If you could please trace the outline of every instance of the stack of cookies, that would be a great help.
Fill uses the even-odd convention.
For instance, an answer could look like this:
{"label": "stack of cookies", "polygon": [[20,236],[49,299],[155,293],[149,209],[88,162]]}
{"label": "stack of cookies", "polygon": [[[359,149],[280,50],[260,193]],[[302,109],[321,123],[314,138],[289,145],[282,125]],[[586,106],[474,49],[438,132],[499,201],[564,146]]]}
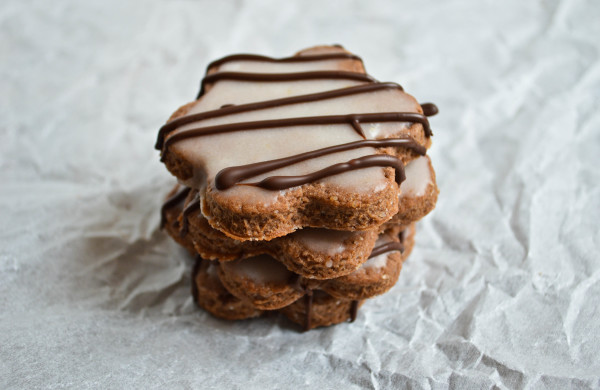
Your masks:
{"label": "stack of cookies", "polygon": [[431,131],[427,117],[438,112],[434,104],[420,104],[397,84],[379,82],[367,74],[360,58],[336,45],[307,49],[291,57],[279,59],[240,53],[210,63],[196,100],[179,108],[160,130],[156,146],[166,167],[179,180],[162,207],[162,224],[169,235],[197,258],[192,273],[192,292],[198,305],[219,318],[242,320],[276,310],[307,329],[355,319],[357,310],[365,300],[388,291],[397,281],[402,264],[414,245],[415,223],[434,208],[438,192],[431,162],[426,153],[431,144]]}

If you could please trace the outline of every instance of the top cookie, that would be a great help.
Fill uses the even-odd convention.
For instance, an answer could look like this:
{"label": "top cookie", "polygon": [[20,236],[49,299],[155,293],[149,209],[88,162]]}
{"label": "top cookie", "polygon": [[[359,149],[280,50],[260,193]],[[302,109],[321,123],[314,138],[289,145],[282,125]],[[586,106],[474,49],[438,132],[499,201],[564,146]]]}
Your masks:
{"label": "top cookie", "polygon": [[362,230],[372,228],[389,220],[398,210],[399,183],[404,179],[403,165],[424,153],[431,143],[429,124],[419,103],[395,83],[379,83],[366,74],[361,59],[337,46],[323,46],[302,51],[293,57],[278,59],[249,55],[236,55],[223,58],[210,64],[202,84],[199,99],[178,109],[159,133],[157,146],[168,169],[185,185],[199,190],[202,212],[212,227],[237,240],[270,240],[306,226],[345,230]]}

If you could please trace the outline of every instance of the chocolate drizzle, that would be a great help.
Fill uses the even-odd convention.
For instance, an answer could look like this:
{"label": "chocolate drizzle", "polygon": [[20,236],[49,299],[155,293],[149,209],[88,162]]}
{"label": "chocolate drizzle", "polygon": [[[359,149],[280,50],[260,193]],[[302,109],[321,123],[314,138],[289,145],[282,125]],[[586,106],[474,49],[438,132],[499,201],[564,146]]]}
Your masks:
{"label": "chocolate drizzle", "polygon": [[384,83],[374,83],[310,94],[289,97],[239,105],[226,104],[219,109],[194,114],[177,118],[165,124],[160,128],[155,148],[158,150],[162,150],[165,137],[171,132],[181,126],[191,123],[211,118],[229,115],[239,113],[277,107],[293,104],[304,103],[319,101],[357,94],[377,91],[385,89],[396,89],[403,92],[402,87],[395,83],[388,82]]}
{"label": "chocolate drizzle", "polygon": [[427,117],[436,115],[439,111],[436,105],[432,103],[422,103],[421,105],[424,115],[427,116]]}
{"label": "chocolate drizzle", "polygon": [[421,123],[425,130],[426,134],[431,135],[431,131],[426,116],[416,113],[384,112],[380,113],[370,113],[322,116],[313,116],[244,122],[218,125],[195,128],[179,132],[172,135],[164,141],[162,150],[163,156],[170,145],[177,141],[189,138],[217,134],[222,134],[231,132],[257,130],[286,127],[323,125],[346,124],[351,124],[355,121],[362,123],[401,122],[410,122]]}
{"label": "chocolate drizzle", "polygon": [[[362,81],[374,81],[370,77],[366,80],[364,77],[354,78],[358,76],[348,75],[343,76],[342,73],[353,73],[356,75],[365,75],[361,73],[349,72],[327,71],[318,71],[320,72],[337,72],[337,76],[331,74],[328,77],[325,73],[321,76],[317,76],[316,72],[300,72],[287,74],[287,77],[280,76],[282,80],[261,79],[256,77],[258,74],[238,72],[223,72],[209,74],[209,70],[229,62],[238,61],[247,61],[277,63],[290,63],[319,61],[341,59],[354,60],[362,62],[361,58],[355,55],[344,52],[337,52],[335,53],[328,53],[287,57],[279,59],[260,55],[248,54],[236,54],[227,56],[212,62],[207,66],[206,73],[210,75],[203,78],[201,82],[201,87],[196,99],[200,98],[205,92],[205,88],[206,84],[214,82],[220,79],[232,79],[246,81],[285,81],[309,79],[330,78],[340,78],[357,79]],[[229,73],[229,76],[221,76],[211,79],[212,75]],[[265,75],[275,75],[273,74],[262,74]],[[283,74],[274,74],[277,75],[285,75]]]}
{"label": "chocolate drizzle", "polygon": [[[333,146],[304,153],[279,159],[240,166],[225,168],[218,173],[215,178],[215,187],[219,190],[225,190],[246,179],[287,166],[312,158],[314,158],[333,153],[364,147],[405,147],[421,155],[425,155],[426,149],[410,138],[398,138],[396,139],[370,140],[364,140],[343,144]],[[326,169],[329,176],[336,173],[328,173],[332,171],[333,166]],[[362,167],[356,165],[357,169]],[[274,178],[269,178],[272,182]],[[274,188],[262,187],[269,189]]]}
{"label": "chocolate drizzle", "polygon": [[396,171],[395,179],[398,185],[405,180],[404,167],[402,160],[389,155],[382,154],[378,155],[371,155],[362,157],[345,162],[332,165],[321,170],[304,175],[292,176],[273,176],[265,178],[259,182],[249,183],[242,183],[245,185],[257,186],[269,190],[281,190],[301,185],[319,180],[327,177],[346,172],[369,167],[393,167]]}
{"label": "chocolate drizzle", "polygon": [[305,332],[311,328],[312,317],[313,297],[313,292],[312,290],[308,290],[305,295],[304,297],[305,303],[305,310],[306,312],[304,328]]}
{"label": "chocolate drizzle", "polygon": [[385,253],[395,251],[401,251],[401,253],[404,249],[404,245],[400,242],[388,242],[388,243],[375,247],[372,251],[369,257],[370,258],[372,258]]}
{"label": "chocolate drizzle", "polygon": [[303,298],[305,306],[305,312],[304,331],[310,330],[312,323],[312,315],[313,301],[314,299],[312,287],[308,287],[305,282],[304,278],[297,274],[292,274],[289,280],[289,284],[297,291],[304,294]]}
{"label": "chocolate drizzle", "polygon": [[195,303],[198,305],[199,294],[198,287],[196,280],[198,274],[203,260],[201,256],[197,255],[199,256],[196,256],[194,265],[192,269],[191,276],[191,292]]}
{"label": "chocolate drizzle", "polygon": [[282,63],[309,62],[314,61],[318,61],[340,59],[345,59],[361,61],[362,62],[361,58],[353,54],[345,52],[337,52],[335,53],[329,53],[310,55],[295,56],[282,58],[274,58],[266,56],[251,54],[233,54],[214,61],[209,64],[207,68],[207,71],[212,68],[228,62],[237,61],[254,61],[259,62]]}
{"label": "chocolate drizzle", "polygon": [[270,82],[293,81],[324,79],[342,79],[369,82],[375,82],[376,80],[370,76],[364,73],[341,71],[325,71],[313,71],[289,73],[257,73],[235,72],[220,72],[211,74],[204,77],[202,81],[200,90],[196,98],[198,99],[205,93],[206,85],[212,83],[222,80],[251,81],[254,82]]}
{"label": "chocolate drizzle", "polygon": [[354,322],[355,321],[357,316],[359,300],[354,300],[351,302],[350,313],[350,322]]}
{"label": "chocolate drizzle", "polygon": [[399,242],[389,242],[376,247],[372,251],[369,257],[369,259],[388,252],[397,251],[404,252],[404,242],[406,235],[408,229],[404,229],[398,234]]}
{"label": "chocolate drizzle", "polygon": [[174,195],[168,198],[163,204],[161,208],[161,216],[160,229],[164,228],[166,221],[166,210],[177,205],[185,200],[191,189],[188,187],[181,187],[183,188],[178,188]]}

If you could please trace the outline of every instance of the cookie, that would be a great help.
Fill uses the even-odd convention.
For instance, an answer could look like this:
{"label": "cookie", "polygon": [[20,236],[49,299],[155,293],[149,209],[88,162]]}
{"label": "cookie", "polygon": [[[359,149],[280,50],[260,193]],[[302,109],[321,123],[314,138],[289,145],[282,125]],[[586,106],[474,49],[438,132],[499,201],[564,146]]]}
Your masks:
{"label": "cookie", "polygon": [[180,107],[160,130],[156,145],[167,168],[182,183],[172,190],[161,211],[161,227],[192,254],[199,254],[192,273],[192,293],[197,304],[218,318],[243,319],[278,312],[307,329],[354,320],[359,306],[366,300],[386,292],[397,282],[403,263],[414,247],[415,223],[434,208],[438,194],[434,169],[426,152],[431,144],[431,131],[427,117],[438,113],[432,103],[420,104],[397,84],[378,82],[366,73],[361,59],[339,46],[322,46],[305,50],[291,57],[280,59],[244,54],[225,57],[210,64],[201,85],[197,100]]}
{"label": "cookie", "polygon": [[[192,275],[192,293],[198,305],[217,317],[225,319],[244,319],[261,315],[264,310],[280,310],[286,317],[308,329],[335,324],[355,318],[356,312],[362,301],[383,293],[393,286],[398,278],[402,262],[410,252],[414,243],[414,224],[400,235],[392,235],[388,232],[381,235],[370,259],[352,274],[339,278],[324,281],[305,279],[288,271],[282,264],[267,256],[262,256],[221,263],[197,258]],[[403,254],[397,253],[402,248]]]}
{"label": "cookie", "polygon": [[192,295],[197,305],[210,313],[216,317],[228,320],[239,320],[259,316],[263,313],[247,301],[241,300],[230,293],[222,284],[218,276],[218,264],[214,262],[197,257],[192,273]]}
{"label": "cookie", "polygon": [[422,107],[397,84],[378,82],[366,74],[359,58],[339,47],[319,47],[300,52],[296,56],[278,60],[248,55],[226,57],[209,66],[200,99],[179,108],[160,132],[157,146],[168,169],[183,183],[199,191],[199,203],[203,214],[212,227],[237,240],[269,240],[286,235],[303,227],[316,227],[355,231],[372,229],[391,219],[398,212],[399,192],[398,184],[404,179],[404,164],[425,153],[430,144],[430,130],[426,115],[436,111],[429,105]]}
{"label": "cookie", "polygon": [[296,288],[293,283],[295,275],[282,264],[268,255],[261,255],[228,262],[219,263],[219,277],[226,289],[234,295],[249,302],[260,310],[272,310],[284,307],[292,303],[304,295],[304,291]]}
{"label": "cookie", "polygon": [[411,250],[414,240],[414,226],[410,227],[406,236],[395,230],[382,233],[377,241],[377,245],[366,263],[349,275],[343,277],[327,280],[306,279],[289,271],[284,265],[268,255],[263,255],[226,262],[219,263],[218,270],[218,275],[223,285],[229,292],[242,300],[247,301],[257,308],[263,310],[273,310],[287,306],[313,290],[322,290],[337,298],[359,300],[370,298],[383,293],[390,289],[397,281],[401,266],[404,258],[399,251],[404,251],[404,239]]}
{"label": "cookie", "polygon": [[361,300],[380,295],[386,292],[395,285],[398,280],[403,261],[408,257],[414,245],[415,226],[411,225],[406,230],[401,233],[400,242],[402,245],[402,252],[392,252],[394,253],[381,252],[385,247],[397,241],[385,233],[378,239],[375,249],[368,260],[355,271],[348,275],[326,281],[320,288],[329,294],[335,297],[344,299]]}
{"label": "cookie", "polygon": [[[224,261],[233,260],[245,256],[268,254],[285,264],[289,270],[306,278],[325,279],[335,278],[351,273],[366,260],[375,244],[380,228],[371,230],[354,232],[315,228],[305,228],[283,237],[268,241],[240,241],[232,239],[221,232],[212,228],[200,212],[198,199],[193,191],[188,191],[187,202],[180,196],[178,202],[163,206],[163,214],[173,215],[173,209],[180,212],[179,220],[174,227],[179,227],[180,232],[168,228],[169,233],[178,241],[190,235],[197,252],[202,258]],[[384,226],[388,228],[400,225],[409,225],[413,219],[419,219],[434,208],[438,193],[433,170],[428,157],[424,156],[412,161],[407,167],[407,179],[401,184],[407,188],[400,196],[400,203],[406,206]],[[423,171],[421,166],[414,170],[414,165],[423,165],[430,169]],[[186,208],[186,214],[181,213]],[[185,236],[180,233],[187,232]]]}
{"label": "cookie", "polygon": [[419,220],[432,211],[435,207],[439,192],[436,182],[435,172],[429,156],[421,156],[408,163],[405,167],[406,180],[401,183],[401,193],[399,197],[399,212],[389,221],[391,224],[408,225]]}
{"label": "cookie", "polygon": [[[268,254],[282,262],[289,270],[308,278],[323,279],[328,279],[348,274],[354,270],[367,259],[374,245],[378,235],[378,229],[354,232],[315,228],[306,228],[285,236],[269,241],[237,241],[212,228],[198,210],[180,216],[181,225],[185,225],[198,253],[205,258],[216,259],[223,261],[233,260],[245,256]],[[185,206],[187,210],[194,200],[193,195],[189,195]]]}
{"label": "cookie", "polygon": [[295,302],[288,306],[283,308],[280,312],[291,321],[302,326],[305,330],[309,330],[318,327],[328,326],[341,323],[349,320],[354,321],[357,315],[357,311],[364,302],[337,298],[332,296],[321,290],[316,290],[308,294],[302,299]]}

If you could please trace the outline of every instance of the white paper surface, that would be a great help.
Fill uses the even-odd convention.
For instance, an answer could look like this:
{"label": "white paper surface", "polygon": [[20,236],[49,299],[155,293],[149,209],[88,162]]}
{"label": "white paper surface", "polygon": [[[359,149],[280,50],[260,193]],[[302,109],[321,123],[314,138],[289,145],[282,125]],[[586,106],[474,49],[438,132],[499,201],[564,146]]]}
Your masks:
{"label": "white paper surface", "polygon": [[[87,2],[63,1],[3,1],[0,10],[0,388],[449,388],[600,388],[600,244],[600,2],[575,0],[490,2],[451,0],[442,2],[210,1]],[[422,102],[434,101],[442,112],[431,120],[434,133],[432,157],[441,191],[437,209],[418,225],[417,244],[393,290],[363,306],[356,322],[300,334],[283,319],[269,318],[239,322],[223,322],[194,307],[189,292],[189,264],[185,254],[158,230],[159,206],[172,181],[153,147],[157,130],[175,108],[195,97],[204,68],[211,59],[240,51],[287,57],[302,48],[323,43],[340,43],[363,57],[370,73],[382,81],[397,81]]]}

